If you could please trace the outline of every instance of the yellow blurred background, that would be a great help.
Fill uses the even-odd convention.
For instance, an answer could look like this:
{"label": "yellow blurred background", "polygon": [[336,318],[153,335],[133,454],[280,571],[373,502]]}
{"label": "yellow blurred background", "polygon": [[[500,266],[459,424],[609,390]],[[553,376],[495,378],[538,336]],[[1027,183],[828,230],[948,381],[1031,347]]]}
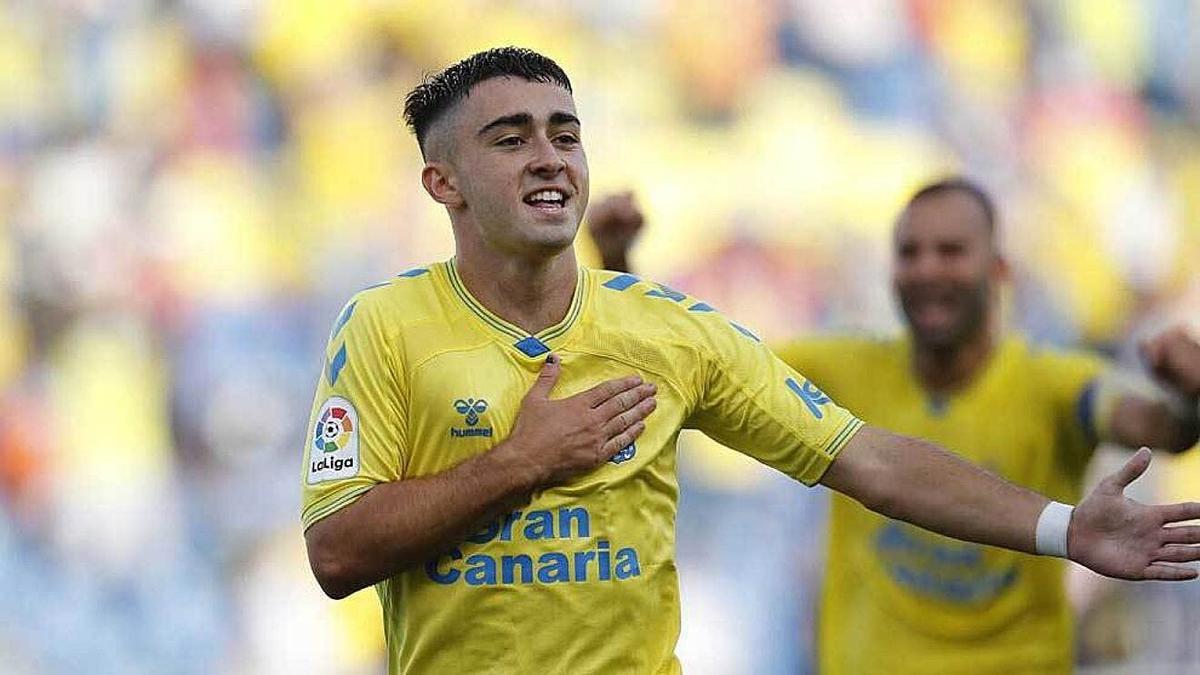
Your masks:
{"label": "yellow blurred background", "polygon": [[[323,598],[306,567],[298,518],[300,451],[325,335],[344,299],[356,290],[419,263],[453,254],[448,222],[419,187],[420,153],[399,119],[403,96],[422,76],[480,49],[512,43],[556,58],[572,78],[591,165],[592,196],[634,189],[650,221],[633,259],[638,271],[704,297],[770,339],[821,330],[898,331],[887,281],[891,220],[914,187],[958,170],[982,180],[1000,203],[1004,243],[1017,271],[1007,302],[1009,325],[1048,343],[1096,348],[1135,368],[1133,340],[1168,321],[1200,317],[1200,2],[1193,0],[875,0],[422,2],[370,0],[10,0],[0,4],[0,629],[0,673],[376,673],[383,668],[378,604],[369,591],[337,604]],[[689,673],[796,673],[810,669],[813,587],[820,574],[822,497],[689,436],[682,450],[684,500],[678,529],[685,612],[680,654]],[[1195,583],[1170,589],[1085,580],[1079,582],[1080,663],[1097,671],[1153,664],[1200,672],[1200,594]],[[1200,467],[1195,451],[1159,469],[1145,488],[1148,498],[1197,497]]]}

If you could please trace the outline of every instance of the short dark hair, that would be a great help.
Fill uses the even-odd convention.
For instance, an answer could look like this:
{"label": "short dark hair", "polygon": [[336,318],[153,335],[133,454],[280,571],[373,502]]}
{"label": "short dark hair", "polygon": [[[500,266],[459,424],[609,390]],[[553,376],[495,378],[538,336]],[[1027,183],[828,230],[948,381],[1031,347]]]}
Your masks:
{"label": "short dark hair", "polygon": [[572,93],[572,88],[569,78],[559,65],[549,58],[529,49],[510,46],[490,49],[470,56],[432,75],[427,74],[421,84],[415,87],[405,98],[404,119],[415,134],[423,156],[426,150],[425,143],[429,128],[459,101],[468,96],[471,89],[479,83],[497,77],[519,77],[527,81],[557,84]]}
{"label": "short dark hair", "polygon": [[997,212],[993,201],[989,194],[977,183],[965,177],[959,176],[952,176],[928,184],[917,190],[907,202],[906,209],[923,198],[954,191],[960,191],[971,197],[979,204],[985,215],[985,222],[989,235],[995,235],[997,223]]}

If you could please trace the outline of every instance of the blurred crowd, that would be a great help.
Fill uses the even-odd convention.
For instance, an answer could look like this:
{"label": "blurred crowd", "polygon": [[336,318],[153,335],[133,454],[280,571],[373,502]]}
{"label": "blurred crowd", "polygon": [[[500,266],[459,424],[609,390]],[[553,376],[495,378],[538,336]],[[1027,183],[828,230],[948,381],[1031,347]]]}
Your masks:
{"label": "blurred crowd", "polygon": [[[1017,271],[1008,300],[1008,325],[1049,343],[1099,348],[1134,368],[1133,339],[1165,321],[1200,316],[1200,6],[1195,0],[839,0],[470,1],[451,3],[386,0],[9,0],[0,4],[0,647],[0,673],[371,673],[382,667],[378,604],[369,591],[337,604],[323,599],[306,567],[297,509],[302,442],[329,325],[350,293],[411,266],[452,255],[450,227],[419,186],[420,157],[399,116],[403,96],[425,73],[487,46],[518,43],[555,57],[573,78],[591,164],[592,195],[631,187],[647,210],[650,225],[634,256],[637,269],[725,308],[769,339],[822,330],[890,331],[898,328],[887,282],[891,219],[910,191],[926,179],[961,170],[987,184],[1001,205],[1004,243]],[[689,436],[682,447],[683,501],[678,532],[685,612],[680,654],[690,673],[801,673],[809,666],[812,588],[820,572],[822,498]],[[1200,664],[1196,587],[1082,586],[1082,664]],[[1197,497],[1200,466],[1193,451],[1152,479],[1149,498]],[[747,529],[744,512],[774,515]]]}

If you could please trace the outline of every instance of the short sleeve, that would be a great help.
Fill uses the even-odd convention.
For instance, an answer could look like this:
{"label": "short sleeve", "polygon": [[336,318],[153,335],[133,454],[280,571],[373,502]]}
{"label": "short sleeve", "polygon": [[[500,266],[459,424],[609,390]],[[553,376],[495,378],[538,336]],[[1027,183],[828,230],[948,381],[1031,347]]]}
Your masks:
{"label": "short sleeve", "polygon": [[1080,474],[1091,457],[1098,441],[1104,437],[1100,377],[1107,369],[1107,364],[1096,356],[1080,353],[1043,352],[1034,356],[1034,371],[1039,377],[1041,389],[1048,398],[1057,430],[1057,447],[1062,459],[1069,465],[1078,467]]}
{"label": "short sleeve", "polygon": [[808,485],[818,482],[837,454],[864,424],[852,414],[839,406],[810,380],[781,361],[749,331],[712,314],[701,329],[706,354],[699,377],[699,398],[687,425],[699,429],[721,443],[750,456]]}
{"label": "short sleeve", "polygon": [[302,478],[302,521],[305,529],[356,500],[377,484],[401,479],[406,455],[407,389],[387,319],[376,292],[364,291],[350,300],[335,322],[326,351],[325,363],[317,386],[306,437]]}

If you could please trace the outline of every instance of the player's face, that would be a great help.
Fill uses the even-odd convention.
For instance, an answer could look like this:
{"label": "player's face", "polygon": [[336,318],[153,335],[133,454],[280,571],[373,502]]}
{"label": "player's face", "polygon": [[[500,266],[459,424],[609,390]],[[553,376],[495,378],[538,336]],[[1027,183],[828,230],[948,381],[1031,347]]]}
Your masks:
{"label": "player's face", "polygon": [[922,346],[937,349],[953,349],[977,335],[985,326],[990,304],[992,283],[1000,273],[1000,266],[987,227],[984,211],[975,199],[965,192],[954,190],[921,198],[907,208],[900,218],[895,233],[893,285],[915,341]]}
{"label": "player's face", "polygon": [[487,248],[516,256],[547,255],[561,251],[573,241],[588,200],[588,167],[581,140],[581,131],[572,96],[561,86],[502,76],[477,84],[460,104],[454,131],[456,149],[454,162],[468,223],[466,236],[478,236]]}

